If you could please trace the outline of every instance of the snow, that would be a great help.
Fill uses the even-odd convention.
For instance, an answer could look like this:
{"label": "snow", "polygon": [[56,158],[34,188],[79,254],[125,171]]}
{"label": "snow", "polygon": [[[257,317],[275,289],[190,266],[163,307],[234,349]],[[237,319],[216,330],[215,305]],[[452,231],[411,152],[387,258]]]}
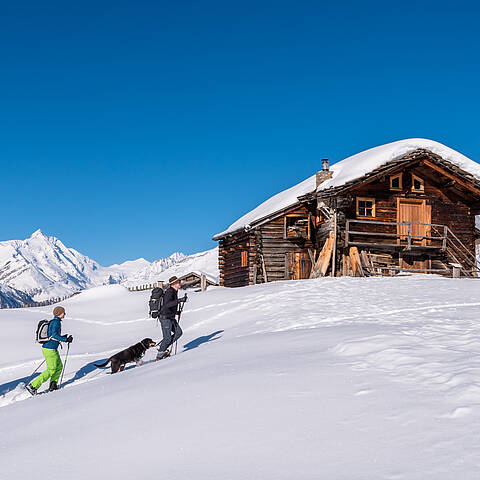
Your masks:
{"label": "snow", "polygon": [[445,160],[450,162],[458,167],[480,179],[480,164],[472,160],[460,153],[438,142],[431,140],[419,138],[410,138],[375,147],[349,157],[333,165],[331,169],[333,173],[332,178],[327,180],[320,185],[318,190],[325,190],[329,188],[340,186],[348,182],[361,177],[367,173],[392,161],[396,160],[418,149],[426,149],[440,156]]}
{"label": "snow", "polygon": [[[333,174],[331,178],[326,180],[320,184],[317,191],[321,191],[340,186],[355,179],[362,177],[367,173],[390,162],[398,159],[418,149],[427,149],[469,173],[480,179],[480,164],[472,160],[460,153],[436,141],[419,138],[410,138],[375,147],[346,158],[331,166],[330,170]],[[315,190],[316,175],[313,175],[302,182],[272,197],[233,223],[227,230],[215,235],[214,240],[226,234],[240,230],[260,221],[264,218],[274,213],[296,204],[299,197]]]}
{"label": "snow", "polygon": [[[41,361],[40,348],[32,342],[37,321],[48,316],[52,307],[0,311],[3,343],[0,364],[0,459],[4,478],[25,479],[33,472],[47,472],[50,479],[75,479],[131,478],[160,472],[172,480],[189,478],[202,479],[288,478],[317,479],[477,479],[480,460],[480,355],[480,337],[478,283],[472,279],[450,279],[421,275],[392,278],[333,278],[273,283],[235,289],[216,287],[190,295],[182,319],[184,331],[176,357],[131,368],[112,377],[92,364],[146,337],[160,338],[155,321],[146,317],[149,292],[130,292],[118,285],[98,287],[63,302],[68,314],[62,330],[75,336],[67,363],[65,389],[33,399],[18,385]],[[147,363],[156,353],[150,349],[145,358]]]}

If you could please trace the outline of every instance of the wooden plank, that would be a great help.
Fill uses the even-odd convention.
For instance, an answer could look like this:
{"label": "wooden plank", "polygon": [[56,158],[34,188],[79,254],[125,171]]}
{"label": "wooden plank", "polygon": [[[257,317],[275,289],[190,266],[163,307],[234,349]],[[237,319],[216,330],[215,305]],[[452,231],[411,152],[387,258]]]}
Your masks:
{"label": "wooden plank", "polygon": [[263,254],[261,254],[262,270],[263,268],[264,283],[267,283],[268,281],[267,272],[264,259]]}
{"label": "wooden plank", "polygon": [[364,276],[364,274],[361,263],[359,254],[358,249],[357,247],[350,247],[349,254],[353,272],[354,276],[357,276],[357,272],[360,276]]}
{"label": "wooden plank", "polygon": [[317,278],[320,276],[324,276],[328,268],[332,254],[333,248],[333,233],[331,233],[327,239],[314,266],[311,271],[310,278]]}
{"label": "wooden plank", "polygon": [[331,276],[333,277],[335,276],[336,266],[336,253],[337,233],[337,213],[335,210],[334,217],[334,221],[333,236],[332,243],[333,241],[332,262],[332,267]]}

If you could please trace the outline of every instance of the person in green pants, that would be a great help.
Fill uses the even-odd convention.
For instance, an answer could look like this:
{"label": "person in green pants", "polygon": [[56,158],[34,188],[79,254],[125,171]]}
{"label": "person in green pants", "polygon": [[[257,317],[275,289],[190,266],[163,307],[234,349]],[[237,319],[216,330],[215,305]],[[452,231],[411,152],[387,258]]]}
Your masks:
{"label": "person in green pants", "polygon": [[73,339],[72,335],[61,335],[61,322],[65,315],[65,309],[60,306],[56,306],[53,311],[54,318],[49,322],[48,331],[49,340],[43,344],[42,351],[46,361],[46,369],[25,388],[33,395],[36,394],[40,386],[50,378],[49,392],[59,389],[57,383],[60,377],[63,367],[58,350],[60,342],[72,343]]}

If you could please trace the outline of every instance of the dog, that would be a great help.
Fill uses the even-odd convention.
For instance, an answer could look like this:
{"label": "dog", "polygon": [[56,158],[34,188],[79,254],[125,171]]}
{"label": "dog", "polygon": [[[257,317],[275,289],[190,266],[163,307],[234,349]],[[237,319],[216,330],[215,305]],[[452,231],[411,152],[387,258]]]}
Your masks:
{"label": "dog", "polygon": [[98,368],[105,367],[111,361],[111,373],[113,374],[124,370],[126,364],[135,361],[139,366],[143,363],[141,359],[145,355],[146,350],[156,345],[156,342],[149,338],[145,338],[140,342],[110,357],[102,364],[93,364]]}

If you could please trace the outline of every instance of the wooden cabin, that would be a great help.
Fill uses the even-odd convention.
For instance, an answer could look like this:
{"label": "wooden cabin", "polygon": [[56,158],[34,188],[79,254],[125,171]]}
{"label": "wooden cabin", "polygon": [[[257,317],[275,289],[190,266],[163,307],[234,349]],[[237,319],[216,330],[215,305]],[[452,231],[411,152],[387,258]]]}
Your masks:
{"label": "wooden cabin", "polygon": [[219,243],[220,284],[233,287],[278,280],[311,278],[326,275],[338,276],[343,275],[394,275],[403,271],[451,275],[453,271],[465,276],[477,276],[475,245],[478,238],[474,216],[480,214],[480,165],[443,145],[429,140],[411,139],[371,149],[338,162],[330,169],[326,161],[321,171],[295,187],[272,198],[239,220],[226,231],[214,237]]}
{"label": "wooden cabin", "polygon": [[322,217],[321,223],[329,226],[323,229],[334,239],[334,247],[329,247],[323,238],[319,238],[316,247],[320,252],[317,257],[333,257],[329,267],[331,275],[392,275],[401,271],[448,274],[456,267],[466,276],[476,276],[475,244],[477,236],[474,216],[480,213],[480,179],[426,148],[417,149],[386,163],[359,177],[339,185],[324,189],[320,187],[316,193],[303,196],[301,200],[307,202],[315,202]]}
{"label": "wooden cabin", "polygon": [[204,282],[206,283],[203,286],[205,288],[209,286],[214,286],[218,285],[215,278],[201,272],[193,271],[178,278],[183,283],[181,285],[189,288],[194,287],[202,287],[202,274],[205,278]]}

